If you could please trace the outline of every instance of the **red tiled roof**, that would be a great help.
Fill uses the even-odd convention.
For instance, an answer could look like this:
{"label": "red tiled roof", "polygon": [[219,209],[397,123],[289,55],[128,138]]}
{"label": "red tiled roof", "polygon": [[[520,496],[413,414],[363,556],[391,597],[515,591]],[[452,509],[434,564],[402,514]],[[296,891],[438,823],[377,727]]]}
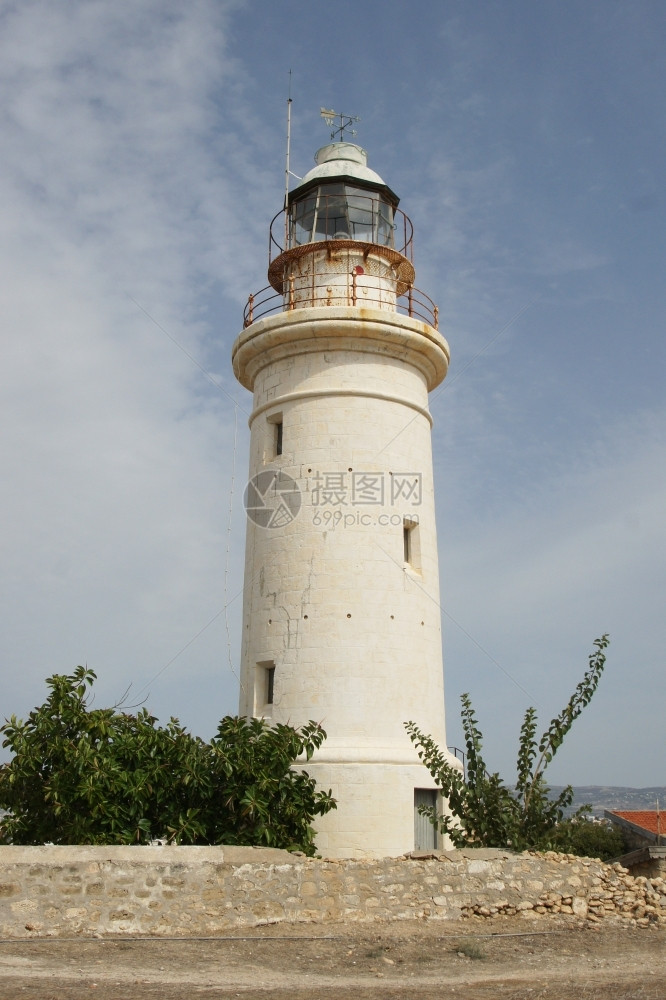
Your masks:
{"label": "red tiled roof", "polygon": [[[654,834],[660,833],[666,836],[666,811],[651,811],[643,810],[623,811],[613,810],[612,814],[617,816],[625,820]],[[657,819],[659,816],[659,830],[657,824]]]}

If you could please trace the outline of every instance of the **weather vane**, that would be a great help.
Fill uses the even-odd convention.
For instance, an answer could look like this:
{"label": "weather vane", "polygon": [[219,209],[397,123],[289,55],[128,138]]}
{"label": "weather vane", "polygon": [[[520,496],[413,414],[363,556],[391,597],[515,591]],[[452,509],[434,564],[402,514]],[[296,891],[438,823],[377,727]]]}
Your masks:
{"label": "weather vane", "polygon": [[[349,135],[353,137],[357,134],[356,130],[351,128],[352,124],[360,121],[360,117],[351,116],[338,113],[331,109],[320,108],[320,114],[326,123],[332,130],[330,134],[331,141],[335,139],[339,132],[340,141],[342,141],[345,131],[349,129]],[[334,123],[339,119],[340,124],[334,128]]]}

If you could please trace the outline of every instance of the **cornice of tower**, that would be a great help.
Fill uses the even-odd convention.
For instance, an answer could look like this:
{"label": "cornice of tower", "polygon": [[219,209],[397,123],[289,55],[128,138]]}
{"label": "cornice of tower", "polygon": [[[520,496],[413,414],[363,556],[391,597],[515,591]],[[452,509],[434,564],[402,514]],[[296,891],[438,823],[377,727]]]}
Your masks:
{"label": "cornice of tower", "polygon": [[430,392],[442,382],[447,372],[450,354],[447,341],[430,325],[408,316],[379,309],[339,306],[324,308],[318,307],[302,308],[268,316],[253,323],[240,334],[233,347],[232,358],[234,374],[243,386],[252,391],[257,374],[268,364],[302,354],[340,349],[381,356],[402,361],[421,371]]}

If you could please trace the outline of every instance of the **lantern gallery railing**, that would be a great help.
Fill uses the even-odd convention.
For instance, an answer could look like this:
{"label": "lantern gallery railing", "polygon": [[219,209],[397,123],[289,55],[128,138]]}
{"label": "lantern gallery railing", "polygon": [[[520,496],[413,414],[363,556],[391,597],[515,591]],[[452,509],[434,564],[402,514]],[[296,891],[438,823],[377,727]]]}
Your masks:
{"label": "lantern gallery railing", "polygon": [[288,278],[283,293],[276,292],[270,285],[249,296],[244,312],[244,328],[248,327],[255,321],[270,314],[308,307],[337,306],[367,307],[399,312],[426,323],[438,330],[438,307],[425,293],[410,285],[405,293],[387,301],[385,286],[378,282],[374,284],[366,275],[360,288],[357,275],[353,273],[336,276],[328,275],[330,283],[325,289],[314,285],[310,288],[297,287],[293,277]]}

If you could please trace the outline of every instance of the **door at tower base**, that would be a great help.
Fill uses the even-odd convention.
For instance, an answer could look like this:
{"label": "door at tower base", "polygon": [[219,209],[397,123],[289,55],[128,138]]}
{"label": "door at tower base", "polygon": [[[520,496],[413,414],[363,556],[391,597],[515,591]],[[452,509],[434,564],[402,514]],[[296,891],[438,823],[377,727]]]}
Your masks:
{"label": "door at tower base", "polygon": [[438,794],[436,790],[430,789],[415,788],[414,793],[414,845],[416,850],[436,849],[438,845],[438,833],[429,816],[420,811],[420,807],[431,809],[437,807]]}
{"label": "door at tower base", "polygon": [[416,799],[430,805],[443,802],[437,788],[427,786],[432,780],[427,770],[418,764],[340,763],[309,762],[302,768],[316,779],[319,789],[331,789],[338,808],[315,821],[317,853],[327,859],[395,857],[422,849],[444,849],[450,846],[435,829],[426,817],[418,816],[419,829],[428,827],[424,842],[417,841],[415,815]]}

